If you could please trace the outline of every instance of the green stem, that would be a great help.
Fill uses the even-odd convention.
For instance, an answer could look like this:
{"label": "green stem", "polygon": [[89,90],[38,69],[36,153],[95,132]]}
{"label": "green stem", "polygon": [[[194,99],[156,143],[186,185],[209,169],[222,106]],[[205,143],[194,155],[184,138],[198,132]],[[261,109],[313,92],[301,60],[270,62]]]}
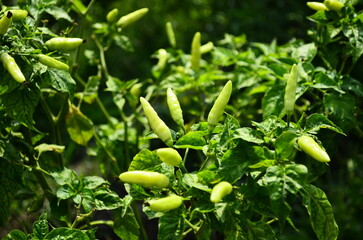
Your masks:
{"label": "green stem", "polygon": [[140,236],[140,240],[147,240],[148,238],[147,233],[145,229],[144,225],[142,221],[141,215],[136,202],[132,202],[131,206],[133,210],[136,221],[137,221],[140,228],[141,235]]}

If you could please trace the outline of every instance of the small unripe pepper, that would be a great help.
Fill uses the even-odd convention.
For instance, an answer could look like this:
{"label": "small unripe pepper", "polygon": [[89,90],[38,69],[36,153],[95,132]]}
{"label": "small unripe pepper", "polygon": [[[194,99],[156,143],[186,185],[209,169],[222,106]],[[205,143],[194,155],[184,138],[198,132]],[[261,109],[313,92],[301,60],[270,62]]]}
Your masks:
{"label": "small unripe pepper", "polygon": [[183,198],[179,196],[175,195],[172,195],[170,196],[158,199],[153,199],[149,201],[148,200],[150,210],[158,212],[164,212],[175,209],[179,208],[182,204],[183,202]]}
{"label": "small unripe pepper", "polygon": [[35,56],[37,57],[39,62],[47,66],[61,70],[69,71],[69,66],[66,64],[60,61],[55,59],[55,58],[42,54],[39,54]]}
{"label": "small unripe pepper", "polygon": [[118,16],[119,11],[116,7],[115,9],[113,9],[107,13],[109,14],[106,15],[106,18],[107,22],[112,23],[116,21]]}
{"label": "small unripe pepper", "polygon": [[8,10],[5,14],[8,14],[6,13],[11,12],[12,14],[12,20],[15,21],[21,20],[26,18],[28,15],[28,11],[20,9],[10,9],[12,10]]}
{"label": "small unripe pepper", "polygon": [[225,196],[230,194],[232,191],[232,186],[229,182],[223,181],[219,183],[213,187],[210,197],[210,201],[214,203],[220,202]]}
{"label": "small unripe pepper", "polygon": [[232,82],[230,79],[223,88],[216,100],[211,110],[210,111],[208,116],[207,121],[210,127],[213,127],[218,124],[218,123],[224,112],[224,110],[230,98],[232,91]]}
{"label": "small unripe pepper", "polygon": [[320,162],[329,162],[330,160],[330,158],[326,151],[311,137],[309,136],[304,135],[300,137],[299,137],[297,141],[300,148],[303,151],[310,156],[316,160]]}
{"label": "small unripe pepper", "polygon": [[200,32],[196,32],[194,36],[192,41],[191,52],[191,68],[195,70],[199,69],[200,65],[201,57],[201,36]]}
{"label": "small unripe pepper", "polygon": [[137,10],[126,15],[121,17],[117,22],[116,25],[119,27],[123,28],[137,21],[145,15],[149,10],[148,8],[144,8]]}
{"label": "small unripe pepper", "polygon": [[160,148],[156,150],[156,154],[159,156],[160,160],[167,164],[171,166],[179,166],[182,162],[182,158],[179,153],[175,149],[171,148]]}
{"label": "small unripe pepper", "polygon": [[129,172],[120,173],[119,178],[122,182],[141,185],[145,187],[153,187],[161,189],[162,188],[166,188],[169,184],[169,178],[165,175],[161,173],[149,171],[127,171]]}
{"label": "small unripe pepper", "polygon": [[325,0],[324,3],[325,6],[330,10],[338,12],[344,7],[344,4],[336,0]]}
{"label": "small unripe pepper", "polygon": [[85,42],[84,39],[78,38],[57,37],[56,37],[45,42],[45,45],[51,50],[61,50],[66,51],[74,49],[78,47],[83,43]]}
{"label": "small unripe pepper", "polygon": [[2,62],[4,67],[17,82],[22,83],[26,80],[22,72],[19,67],[15,61],[16,60],[7,53],[2,53],[0,57],[0,61]]}
{"label": "small unripe pepper", "polygon": [[200,47],[200,50],[202,55],[209,52],[213,49],[214,45],[213,42],[209,42],[205,44]]}
{"label": "small unripe pepper", "polygon": [[182,109],[181,109],[179,101],[177,97],[171,88],[168,88],[167,91],[167,104],[171,115],[173,120],[181,127],[184,127],[184,123]]}
{"label": "small unripe pepper", "polygon": [[169,42],[171,46],[175,48],[176,46],[176,40],[175,35],[171,22],[167,22],[166,25],[166,31],[168,39]]}
{"label": "small unripe pepper", "polygon": [[306,2],[307,6],[313,10],[318,11],[327,11],[329,10],[324,3],[318,2],[307,2],[307,4]]}
{"label": "small unripe pepper", "polygon": [[12,20],[12,14],[13,16],[12,12],[9,11],[8,10],[0,20],[0,33],[1,35],[5,34],[8,30],[11,24]]}
{"label": "small unripe pepper", "polygon": [[288,77],[285,89],[284,101],[284,105],[285,111],[288,116],[291,116],[293,113],[295,105],[296,91],[298,76],[298,69],[296,64],[294,64],[291,69],[290,72],[289,77]]}
{"label": "small unripe pepper", "polygon": [[167,146],[171,146],[173,145],[173,141],[170,129],[167,126],[163,120],[161,120],[157,113],[146,99],[142,97],[140,97],[140,101],[146,117],[151,128],[155,133]]}
{"label": "small unripe pepper", "polygon": [[165,67],[169,56],[168,52],[164,49],[159,49],[158,52],[158,57],[159,59],[157,64],[157,68],[161,70],[163,70]]}

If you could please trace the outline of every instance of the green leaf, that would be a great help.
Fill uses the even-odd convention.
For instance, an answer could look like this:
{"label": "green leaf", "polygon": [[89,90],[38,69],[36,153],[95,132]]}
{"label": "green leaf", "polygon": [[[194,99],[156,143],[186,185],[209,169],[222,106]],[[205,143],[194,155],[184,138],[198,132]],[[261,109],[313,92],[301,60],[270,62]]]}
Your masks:
{"label": "green leaf", "polygon": [[47,217],[47,213],[45,212],[43,212],[39,219],[33,223],[33,227],[32,228],[33,232],[31,235],[32,238],[30,239],[37,239],[41,240],[46,238],[44,237],[48,234],[49,230]]}
{"label": "green leaf", "polygon": [[88,236],[83,231],[76,229],[72,228],[60,227],[62,228],[58,228],[54,229],[46,235],[45,240],[76,240],[74,239],[81,240],[90,240]]}
{"label": "green leaf", "polygon": [[136,155],[134,157],[129,167],[128,171],[141,170],[149,169],[161,164],[161,161],[156,153],[147,149],[143,149]]}
{"label": "green leaf", "polygon": [[128,37],[124,35],[114,35],[114,40],[116,45],[120,47],[122,49],[129,52],[133,52],[134,51],[134,47],[132,43]]}
{"label": "green leaf", "polygon": [[323,128],[324,129],[329,129],[338,133],[345,135],[343,131],[325,116],[321,114],[315,113],[311,115],[306,119],[305,130],[305,131],[314,132],[316,132]]}
{"label": "green leaf", "polygon": [[116,235],[122,239],[134,240],[138,240],[140,235],[140,227],[135,217],[135,215],[131,206],[130,206],[123,210],[120,208],[114,211],[114,224],[113,229]]}
{"label": "green leaf", "polygon": [[54,144],[49,144],[43,143],[39,145],[35,147],[34,146],[34,150],[38,151],[38,159],[43,152],[52,151],[60,154],[61,153],[64,151],[65,146],[62,146]]}
{"label": "green leaf", "polygon": [[183,184],[185,184],[190,187],[198,189],[205,191],[210,191],[210,189],[207,185],[200,182],[198,177],[197,174],[193,173],[187,173],[183,175],[183,179],[182,180]]}
{"label": "green leaf", "polygon": [[56,194],[57,198],[62,199],[67,199],[69,198],[77,195],[77,191],[73,186],[69,185],[63,185],[57,190]]}
{"label": "green leaf", "polygon": [[69,72],[52,68],[48,68],[48,70],[45,74],[41,75],[44,81],[50,85],[55,89],[59,91],[64,93],[68,93],[71,99],[72,99],[75,91],[76,84],[74,80],[71,76]]}
{"label": "green leaf", "polygon": [[266,173],[263,179],[267,184],[270,195],[270,199],[271,205],[273,209],[277,214],[280,220],[283,221],[287,218],[291,211],[291,207],[287,200],[289,194],[296,194],[303,186],[307,180],[308,169],[304,165],[298,164],[289,164],[285,165],[274,166],[267,168]]}
{"label": "green leaf", "polygon": [[79,183],[78,177],[75,171],[67,168],[65,168],[61,171],[51,172],[51,175],[56,182],[58,184],[62,186],[67,184],[70,185],[75,185]]}
{"label": "green leaf", "polygon": [[33,128],[33,116],[36,105],[37,106],[40,94],[39,88],[35,84],[31,84],[26,87],[24,87],[16,91],[9,93],[3,95],[0,103],[2,107],[6,109],[8,115],[12,117],[16,120],[24,124],[29,128]]}
{"label": "green leaf", "polygon": [[58,6],[54,5],[48,5],[44,10],[44,11],[53,16],[56,20],[63,19],[67,20],[69,22],[73,22],[73,20],[72,19],[64,9]]}
{"label": "green leaf", "polygon": [[245,227],[245,239],[248,240],[276,240],[275,233],[271,226],[265,222],[263,221],[253,222],[247,219],[247,223]]}
{"label": "green leaf", "polygon": [[340,84],[330,77],[324,73],[320,72],[315,76],[314,83],[312,86],[313,88],[322,89],[332,89],[338,92],[343,93],[345,92],[342,90],[341,89]]}
{"label": "green leaf", "polygon": [[201,150],[206,145],[206,141],[204,138],[205,134],[206,136],[206,131],[190,131],[185,135],[178,139],[179,140],[175,143],[175,147],[178,148],[189,148],[197,150]]}
{"label": "green leaf", "polygon": [[265,143],[264,142],[264,140],[263,140],[261,135],[260,132],[254,129],[246,127],[242,128],[240,128],[235,130],[233,134],[233,139],[241,139],[245,141],[254,143],[259,144]]}
{"label": "green leaf", "polygon": [[222,179],[229,182],[234,182],[242,177],[248,170],[249,165],[261,161],[264,157],[264,153],[263,148],[257,146],[253,146],[246,142],[241,142],[236,148],[228,150],[222,157],[218,171],[218,178]]}
{"label": "green leaf", "polygon": [[274,144],[277,156],[281,159],[289,159],[293,157],[295,152],[296,152],[295,145],[296,139],[298,136],[295,132],[287,131],[286,131],[277,138]]}
{"label": "green leaf", "polygon": [[313,60],[317,53],[317,48],[315,45],[315,43],[307,43],[309,44],[305,44],[295,49],[292,54],[292,57],[296,59],[300,60],[304,62],[310,62]]}
{"label": "green leaf", "polygon": [[341,94],[334,92],[324,97],[323,102],[325,108],[325,112],[328,117],[341,128],[344,132],[348,132],[353,126],[356,126],[356,121],[355,117],[356,113],[356,101],[354,97],[349,93]]}
{"label": "green leaf", "polygon": [[273,115],[280,117],[284,116],[284,91],[285,85],[281,82],[283,81],[275,81],[275,84],[271,87],[263,98],[262,101],[262,105],[263,117],[265,120],[268,116]]}
{"label": "green leaf", "polygon": [[184,208],[179,208],[174,210],[166,212],[163,216],[160,217],[159,221],[159,225],[158,240],[179,240],[183,239],[184,226],[185,220],[183,214],[185,210]]}
{"label": "green leaf", "polygon": [[117,194],[109,189],[105,187],[104,187],[99,188],[94,190],[95,202],[95,206],[96,210],[113,210],[118,208],[122,206],[123,202]]}
{"label": "green leaf", "polygon": [[66,122],[67,130],[72,140],[77,143],[84,146],[87,146],[88,141],[93,137],[94,133],[93,125],[92,121],[83,114],[76,106],[72,105],[71,105],[69,109],[69,111],[66,117]]}
{"label": "green leaf", "polygon": [[83,184],[84,188],[93,189],[97,188],[102,185],[109,185],[109,182],[98,176],[87,176],[83,178]]}
{"label": "green leaf", "polygon": [[21,167],[16,165],[12,165],[5,160],[0,158],[0,183],[1,181],[0,188],[0,226],[5,226],[9,216],[9,208],[12,201],[16,192],[17,192],[20,187],[22,181],[21,178],[23,172]]}
{"label": "green leaf", "polygon": [[266,167],[264,168],[270,167],[276,165],[276,160],[273,160],[268,159],[264,160],[260,162],[249,166],[249,168],[257,168]]}
{"label": "green leaf", "polygon": [[359,81],[355,79],[348,76],[344,76],[342,86],[341,86],[344,91],[349,91],[353,92],[356,96],[363,97],[363,84]]}
{"label": "green leaf", "polygon": [[312,185],[306,184],[301,192],[303,199],[303,204],[307,209],[310,219],[311,224],[319,240],[333,240],[337,239],[339,230],[334,218],[333,210],[330,203],[327,198],[326,194],[320,189]]}
{"label": "green leaf", "polygon": [[26,234],[23,232],[19,230],[13,230],[2,239],[4,240],[27,240],[27,234]]}

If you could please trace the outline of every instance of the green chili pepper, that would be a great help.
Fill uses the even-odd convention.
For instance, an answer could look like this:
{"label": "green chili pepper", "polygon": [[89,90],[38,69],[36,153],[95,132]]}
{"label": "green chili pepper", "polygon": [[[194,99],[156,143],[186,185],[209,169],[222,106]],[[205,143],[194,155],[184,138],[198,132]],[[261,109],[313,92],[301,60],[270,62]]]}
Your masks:
{"label": "green chili pepper", "polygon": [[202,55],[209,52],[213,49],[214,45],[213,42],[209,42],[205,44],[200,47],[200,50]]}
{"label": "green chili pepper", "polygon": [[341,10],[344,6],[344,4],[336,0],[325,0],[324,3],[325,6],[330,10],[338,12],[341,11]]}
{"label": "green chili pepper", "polygon": [[192,41],[191,52],[191,68],[195,70],[199,69],[200,65],[201,57],[201,36],[200,32],[196,32],[194,36]]}
{"label": "green chili pepper", "polygon": [[159,49],[158,52],[158,57],[159,59],[157,64],[157,68],[161,70],[164,69],[167,62],[169,56],[168,52],[164,49]]}
{"label": "green chili pepper", "polygon": [[20,9],[10,9],[12,10],[8,10],[5,14],[8,14],[6,13],[11,12],[12,14],[12,20],[15,21],[21,20],[26,18],[28,15],[28,11]]}
{"label": "green chili pepper", "polygon": [[307,6],[313,10],[318,11],[327,11],[329,10],[324,3],[318,2],[307,2],[307,4],[306,2]]}
{"label": "green chili pepper", "polygon": [[230,79],[223,88],[216,100],[212,108],[209,113],[207,120],[208,123],[210,127],[214,127],[218,123],[224,112],[224,110],[230,98],[232,91],[232,82]]}
{"label": "green chili pepper", "polygon": [[169,184],[169,178],[165,175],[161,173],[149,171],[127,171],[129,172],[120,173],[119,178],[122,182],[141,185],[145,187],[155,187],[160,189],[162,188],[166,188]]}
{"label": "green chili pepper", "polygon": [[179,153],[175,149],[171,148],[160,148],[156,150],[156,154],[159,156],[160,160],[167,164],[171,166],[179,166],[182,162],[182,158]]}
{"label": "green chili pepper", "polygon": [[304,135],[304,136],[299,137],[297,141],[300,148],[300,149],[313,158],[318,161],[323,162],[329,162],[330,160],[330,158],[326,151],[315,141],[312,137]]}
{"label": "green chili pepper", "polygon": [[123,28],[135,22],[144,16],[149,10],[148,8],[144,8],[137,10],[126,15],[121,17],[117,22],[116,25],[122,28]]}
{"label": "green chili pepper", "polygon": [[157,113],[146,99],[142,97],[140,97],[140,101],[145,115],[148,120],[149,124],[151,128],[155,133],[167,146],[171,146],[173,145],[173,141],[170,129],[167,126],[163,120],[161,120]]}
{"label": "green chili pepper", "polygon": [[55,37],[45,42],[45,44],[49,49],[54,50],[62,50],[66,51],[74,49],[78,47],[83,43],[85,42],[85,40],[80,38],[75,38],[59,37]]}
{"label": "green chili pepper", "polygon": [[171,88],[168,88],[167,91],[167,104],[171,115],[173,120],[181,127],[183,128],[184,127],[184,123],[182,110],[180,106],[180,104],[177,97]]}
{"label": "green chili pepper", "polygon": [[1,35],[5,34],[8,30],[11,24],[12,20],[12,14],[13,16],[12,12],[8,11],[7,11],[5,15],[0,19],[0,33]]}
{"label": "green chili pepper", "polygon": [[69,70],[69,66],[66,64],[51,57],[43,54],[39,54],[34,57],[37,57],[39,62],[49,67],[56,68],[56,69],[68,71]]}
{"label": "green chili pepper", "polygon": [[119,11],[116,7],[115,9],[112,9],[111,12],[110,10],[106,16],[106,18],[107,22],[111,23],[116,22],[118,15]]}
{"label": "green chili pepper", "polygon": [[210,197],[210,201],[214,203],[220,202],[225,196],[230,194],[232,191],[232,186],[229,182],[223,181],[221,182],[220,182],[216,185],[213,188]]}
{"label": "green chili pepper", "polygon": [[169,42],[171,46],[175,48],[176,46],[176,40],[175,35],[171,22],[167,22],[166,25],[166,31],[168,39]]}
{"label": "green chili pepper", "polygon": [[296,91],[298,76],[298,69],[296,64],[294,64],[291,69],[290,72],[289,77],[288,77],[285,89],[284,101],[284,105],[285,111],[288,116],[291,116],[293,113],[295,105]]}
{"label": "green chili pepper", "polygon": [[19,67],[15,61],[13,57],[12,57],[7,53],[2,53],[0,57],[0,61],[2,62],[4,67],[17,82],[22,83],[26,80],[24,76]]}
{"label": "green chili pepper", "polygon": [[155,199],[148,201],[149,206],[150,210],[158,212],[164,212],[175,209],[179,208],[183,203],[183,198],[179,196],[175,195],[170,195],[172,196],[164,197],[166,198]]}

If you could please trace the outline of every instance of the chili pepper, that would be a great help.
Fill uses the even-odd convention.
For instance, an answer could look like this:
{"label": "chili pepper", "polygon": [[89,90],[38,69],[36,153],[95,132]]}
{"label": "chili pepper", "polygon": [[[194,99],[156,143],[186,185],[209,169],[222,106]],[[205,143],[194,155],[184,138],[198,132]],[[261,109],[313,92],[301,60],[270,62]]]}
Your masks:
{"label": "chili pepper", "polygon": [[325,6],[330,10],[338,12],[341,11],[341,10],[344,6],[344,4],[336,0],[325,0],[324,3]]}
{"label": "chili pepper", "polygon": [[232,82],[230,79],[223,88],[216,100],[212,108],[209,113],[207,120],[208,123],[210,127],[214,127],[219,121],[223,114],[225,108],[230,98],[232,91]]}
{"label": "chili pepper", "polygon": [[47,66],[61,70],[69,71],[69,66],[66,64],[51,57],[43,54],[39,54],[35,56],[38,60],[41,63]]}
{"label": "chili pepper", "polygon": [[307,6],[313,10],[318,11],[327,11],[329,10],[324,3],[318,2],[307,2],[307,4],[306,2]]}
{"label": "chili pepper", "polygon": [[149,201],[148,202],[150,210],[158,212],[164,212],[175,209],[179,208],[183,203],[183,198],[179,196],[175,195],[173,195],[166,197],[157,199],[153,199]]}
{"label": "chili pepper", "polygon": [[210,197],[210,201],[214,203],[220,202],[225,196],[230,194],[232,191],[232,186],[229,182],[223,181],[219,183],[213,187]]}
{"label": "chili pepper", "polygon": [[144,8],[137,10],[126,15],[121,17],[117,22],[116,25],[122,28],[123,28],[135,22],[144,16],[149,10],[148,8]]}
{"label": "chili pepper", "polygon": [[298,75],[298,69],[296,64],[294,64],[291,69],[290,72],[289,77],[288,77],[285,89],[284,101],[284,105],[285,111],[288,116],[291,116],[293,113],[295,104],[296,92],[297,83]]}
{"label": "chili pepper", "polygon": [[146,99],[142,97],[140,97],[140,101],[146,117],[151,128],[155,133],[167,146],[171,146],[173,145],[173,141],[170,129],[167,126],[163,120],[161,120],[157,113]]}
{"label": "chili pepper", "polygon": [[167,91],[167,104],[171,115],[173,120],[181,127],[184,127],[184,123],[182,110],[180,106],[180,104],[177,97],[171,88],[168,88]]}
{"label": "chili pepper", "polygon": [[8,10],[5,14],[8,14],[6,13],[11,12],[12,14],[12,20],[15,21],[21,20],[26,18],[28,15],[28,11],[20,9],[10,9],[12,10]]}
{"label": "chili pepper", "polygon": [[131,95],[135,98],[135,100],[139,99],[141,92],[142,83],[138,83],[134,84],[130,89],[130,91]]}
{"label": "chili pepper", "polygon": [[49,49],[54,50],[62,50],[66,51],[74,49],[78,47],[83,43],[85,42],[85,40],[80,38],[75,38],[59,37],[55,37],[45,42],[45,44]]}
{"label": "chili pepper", "polygon": [[120,173],[119,178],[122,182],[141,185],[145,187],[155,187],[160,189],[162,188],[166,188],[169,184],[169,178],[165,175],[161,173],[149,171],[127,171],[129,172]]}
{"label": "chili pepper", "polygon": [[199,69],[200,65],[201,57],[201,36],[200,32],[196,32],[194,36],[192,41],[191,52],[191,68],[195,70]]}
{"label": "chili pepper", "polygon": [[299,137],[297,141],[300,148],[300,149],[313,158],[318,161],[323,162],[329,162],[330,160],[330,158],[326,151],[311,137],[306,135],[302,135],[304,136]]}
{"label": "chili pepper", "polygon": [[200,47],[200,51],[202,55],[209,52],[213,49],[214,45],[213,42],[209,42],[205,44]]}
{"label": "chili pepper", "polygon": [[7,53],[2,53],[0,57],[0,61],[2,62],[4,67],[17,82],[22,83],[26,80],[24,76],[19,67],[15,61],[13,57],[12,57]]}
{"label": "chili pepper", "polygon": [[111,12],[110,10],[106,16],[106,18],[107,22],[112,23],[116,21],[118,16],[119,10],[116,8],[112,9]]}
{"label": "chili pepper", "polygon": [[7,11],[5,15],[0,19],[0,34],[2,35],[6,33],[7,32],[9,27],[10,27],[12,20],[12,14],[13,16],[12,12],[8,11]]}
{"label": "chili pepper", "polygon": [[175,35],[171,22],[167,22],[166,25],[166,31],[168,39],[169,42],[171,46],[175,48],[176,46],[176,40]]}
{"label": "chili pepper", "polygon": [[171,166],[178,166],[181,164],[182,160],[182,158],[179,153],[175,149],[171,148],[160,148],[156,150],[156,154],[159,156],[160,160],[167,164]]}
{"label": "chili pepper", "polygon": [[159,60],[157,64],[157,68],[161,70],[164,69],[168,59],[168,54],[166,50],[164,49],[159,49],[158,52],[158,56]]}

